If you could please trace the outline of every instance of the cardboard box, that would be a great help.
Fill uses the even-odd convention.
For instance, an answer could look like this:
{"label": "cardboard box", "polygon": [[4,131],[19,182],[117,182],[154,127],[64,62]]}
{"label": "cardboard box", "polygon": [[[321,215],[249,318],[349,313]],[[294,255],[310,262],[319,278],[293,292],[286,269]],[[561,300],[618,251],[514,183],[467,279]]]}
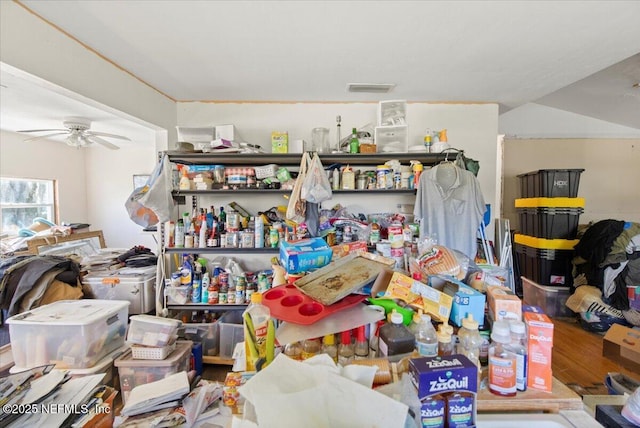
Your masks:
{"label": "cardboard box", "polygon": [[274,131],[271,135],[272,153],[288,153],[288,132],[278,132]]}
{"label": "cardboard box", "polygon": [[512,293],[510,289],[502,286],[487,286],[487,300],[490,317],[494,320],[512,319],[521,320],[522,318],[522,302],[519,297]]}
{"label": "cardboard box", "polygon": [[450,296],[423,283],[398,272],[394,272],[385,295],[403,300],[415,308],[421,309],[435,320],[439,322],[447,322],[450,316],[453,298]]}
{"label": "cardboard box", "polygon": [[526,306],[523,315],[524,321],[527,328],[528,341],[527,358],[528,367],[527,386],[529,388],[551,393],[553,380],[552,365],[553,331],[554,325],[548,316],[541,312],[540,308],[534,307]]}
{"label": "cardboard box", "polygon": [[478,367],[463,355],[456,354],[451,356],[414,358],[409,360],[409,375],[421,402],[421,419],[424,426],[476,426],[477,412],[476,399],[478,388]]}
{"label": "cardboard box", "polygon": [[640,372],[640,330],[628,328],[618,324],[613,324],[606,333],[603,339],[603,356],[612,360],[633,371]]}
{"label": "cardboard box", "polygon": [[364,241],[356,241],[348,243],[344,243],[332,246],[331,247],[333,254],[333,261],[353,253],[366,253],[368,250],[367,243]]}
{"label": "cardboard box", "polygon": [[324,239],[320,238],[311,238],[292,242],[280,241],[280,259],[281,263],[289,273],[299,273],[326,266],[331,261],[333,252]]}
{"label": "cardboard box", "polygon": [[472,315],[474,320],[478,321],[479,327],[483,327],[484,323],[484,311],[486,298],[484,294],[455,279],[448,278],[443,288],[443,292],[453,297],[451,311],[449,319],[458,327],[462,327],[462,321],[468,314]]}

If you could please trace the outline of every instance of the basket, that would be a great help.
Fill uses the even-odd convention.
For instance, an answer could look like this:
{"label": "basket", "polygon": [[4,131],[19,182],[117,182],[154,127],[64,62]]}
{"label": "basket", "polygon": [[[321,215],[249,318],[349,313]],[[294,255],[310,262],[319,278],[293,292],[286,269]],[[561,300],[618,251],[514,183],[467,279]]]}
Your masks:
{"label": "basket", "polygon": [[163,347],[155,347],[139,346],[133,345],[131,346],[132,356],[133,359],[154,360],[163,360],[168,356],[175,350],[176,346],[176,341],[170,344]]}
{"label": "basket", "polygon": [[262,179],[270,177],[275,177],[278,166],[275,164],[267,164],[269,165],[260,166],[256,166],[255,169],[256,178],[258,179]]}

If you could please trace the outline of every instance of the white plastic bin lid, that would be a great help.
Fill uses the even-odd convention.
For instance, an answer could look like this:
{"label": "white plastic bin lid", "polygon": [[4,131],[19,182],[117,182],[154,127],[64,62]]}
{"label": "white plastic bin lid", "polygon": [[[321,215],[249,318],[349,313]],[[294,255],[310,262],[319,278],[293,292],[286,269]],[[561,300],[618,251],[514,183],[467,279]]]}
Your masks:
{"label": "white plastic bin lid", "polygon": [[[74,376],[92,375],[106,372],[109,366],[113,364],[116,359],[130,348],[128,346],[124,346],[108,354],[92,367],[80,369],[58,369],[54,368],[53,370],[63,370]],[[17,373],[31,369],[23,367],[12,366],[9,371],[11,375]]]}
{"label": "white plastic bin lid", "polygon": [[91,272],[82,278],[82,283],[91,283],[96,282],[101,283],[104,278],[117,278],[122,282],[126,282],[131,281],[135,282],[147,280],[156,277],[156,266],[149,266],[147,267],[131,268],[127,267],[112,271],[99,271]]}
{"label": "white plastic bin lid", "polygon": [[134,315],[129,318],[131,322],[137,321],[135,322],[151,323],[160,325],[168,327],[178,328],[182,323],[180,320],[150,315],[141,314],[139,315]]}
{"label": "white plastic bin lid", "polygon": [[130,301],[89,299],[82,299],[80,300],[65,300],[56,302],[36,308],[32,310],[15,315],[5,321],[9,324],[28,325],[38,323],[58,325],[87,325],[111,316],[123,309],[128,309]]}

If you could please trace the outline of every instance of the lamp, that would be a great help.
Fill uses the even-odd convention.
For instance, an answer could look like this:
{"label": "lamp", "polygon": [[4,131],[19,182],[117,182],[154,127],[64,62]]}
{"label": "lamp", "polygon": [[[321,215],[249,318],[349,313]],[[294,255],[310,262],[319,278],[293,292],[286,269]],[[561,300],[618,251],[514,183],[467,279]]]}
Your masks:
{"label": "lamp", "polygon": [[78,131],[74,130],[70,133],[70,135],[65,139],[66,144],[70,145],[70,146],[79,148],[83,145],[84,145],[81,139],[82,137]]}

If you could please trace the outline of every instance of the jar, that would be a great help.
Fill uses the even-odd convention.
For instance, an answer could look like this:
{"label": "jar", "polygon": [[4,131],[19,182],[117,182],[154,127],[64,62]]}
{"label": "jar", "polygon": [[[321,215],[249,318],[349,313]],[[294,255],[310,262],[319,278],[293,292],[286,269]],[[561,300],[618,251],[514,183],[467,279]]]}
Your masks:
{"label": "jar", "polygon": [[225,167],[222,165],[214,165],[213,168],[213,182],[216,184],[224,184],[225,180]]}
{"label": "jar", "polygon": [[367,188],[367,175],[363,173],[361,173],[357,175],[356,182],[356,188],[359,190],[363,190]]}

